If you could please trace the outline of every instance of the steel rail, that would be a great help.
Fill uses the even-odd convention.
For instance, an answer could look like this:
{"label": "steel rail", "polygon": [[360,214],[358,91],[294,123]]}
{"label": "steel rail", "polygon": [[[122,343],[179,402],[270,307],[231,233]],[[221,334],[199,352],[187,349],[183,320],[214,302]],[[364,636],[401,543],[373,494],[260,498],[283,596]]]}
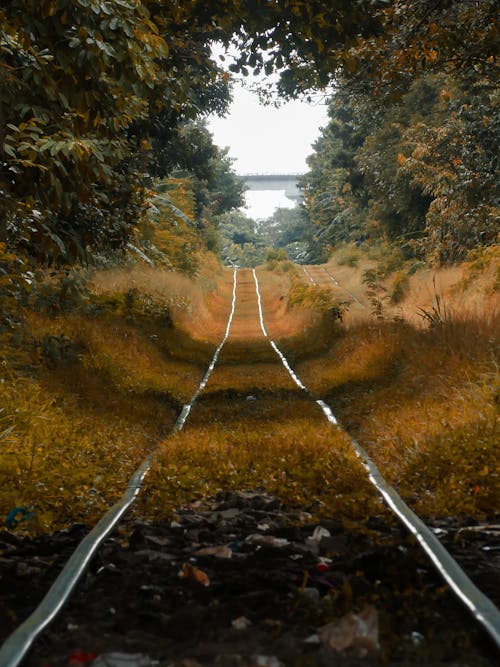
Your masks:
{"label": "steel rail", "polygon": [[[27,653],[34,641],[53,620],[67,601],[98,548],[137,498],[144,480],[150,469],[154,460],[154,452],[143,460],[131,478],[122,497],[105,513],[94,527],[79,544],[41,602],[31,614],[5,641],[0,649],[0,667],[17,667]],[[211,363],[189,403],[184,405],[171,433],[179,432],[183,427],[194,403],[206,385],[218,359],[221,350],[228,338],[235,310],[236,302],[237,268],[233,271],[233,283],[232,304],[224,336],[216,350]]]}
{"label": "steel rail", "polygon": [[317,284],[315,280],[314,280],[305,266],[302,266],[303,270],[303,271],[309,280],[313,285],[315,285]]}
{"label": "steel rail", "polygon": [[367,310],[367,306],[363,303],[351,292],[344,287],[340,285],[340,284],[332,274],[323,266],[321,267],[324,271],[335,285],[348,294],[362,307]]}
{"label": "steel rail", "polygon": [[[453,592],[469,610],[477,621],[488,633],[498,649],[500,649],[500,611],[488,597],[480,591],[430,529],[410,508],[392,486],[388,484],[367,452],[358,442],[349,436],[353,449],[367,471],[369,479],[381,495],[386,503],[399,519],[416,538],[419,544],[434,566]],[[280,358],[284,366],[298,387],[306,392],[321,408],[329,423],[341,428],[330,406],[323,401],[315,398],[313,392],[307,388],[291,368],[286,359],[273,340],[269,338],[264,322],[261,297],[256,271],[253,269],[256,292],[262,331]]]}

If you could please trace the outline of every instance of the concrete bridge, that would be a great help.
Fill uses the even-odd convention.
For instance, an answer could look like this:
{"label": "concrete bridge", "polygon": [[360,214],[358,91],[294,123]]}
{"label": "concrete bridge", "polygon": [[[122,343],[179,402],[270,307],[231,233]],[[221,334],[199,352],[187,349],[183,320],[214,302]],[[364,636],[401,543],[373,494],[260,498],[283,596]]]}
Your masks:
{"label": "concrete bridge", "polygon": [[287,198],[293,201],[300,201],[302,198],[302,191],[298,188],[297,181],[302,174],[242,174],[237,177],[244,181],[249,191],[284,191]]}

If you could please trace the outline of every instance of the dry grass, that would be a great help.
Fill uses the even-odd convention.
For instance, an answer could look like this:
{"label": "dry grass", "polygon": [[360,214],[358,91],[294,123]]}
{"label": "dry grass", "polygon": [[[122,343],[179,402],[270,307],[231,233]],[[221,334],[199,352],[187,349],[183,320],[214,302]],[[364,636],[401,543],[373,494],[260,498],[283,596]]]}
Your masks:
{"label": "dry grass", "polygon": [[[270,357],[270,361],[266,363],[261,361],[245,363],[227,363],[223,354],[207,386],[206,392],[212,394],[223,392],[230,394],[257,395],[267,392],[287,392],[295,390],[296,386],[270,346],[266,341],[265,348],[267,353]],[[248,354],[241,354],[243,359],[255,354],[255,348],[248,348]]]}
{"label": "dry grass", "polygon": [[150,518],[164,517],[181,505],[221,491],[251,489],[262,489],[277,496],[285,505],[309,510],[318,516],[327,515],[349,520],[365,520],[367,516],[381,512],[381,506],[344,433],[325,422],[319,409],[310,401],[301,400],[296,394],[278,398],[270,394],[261,396],[255,401],[232,399],[231,405],[217,397],[212,397],[199,406],[184,431],[165,441],[149,479],[140,509]]}
{"label": "dry grass", "polygon": [[[101,410],[94,406],[84,406],[66,393],[60,394],[49,390],[44,383],[17,377],[0,383],[0,398],[3,410],[0,416],[1,465],[0,480],[0,511],[4,517],[15,507],[24,507],[30,512],[30,519],[20,525],[20,529],[35,534],[62,528],[75,522],[94,523],[111,503],[117,500],[136,466],[151,448],[155,438],[145,418],[141,419],[134,413],[125,419],[105,405]],[[162,422],[174,416],[166,407]],[[158,412],[153,410],[148,418],[159,417]]]}
{"label": "dry grass", "polygon": [[195,300],[208,314],[198,331],[209,334],[211,312],[207,301],[219,299],[223,318],[213,317],[213,335],[224,329],[229,309],[225,279],[217,295],[218,272],[207,271],[198,284],[175,274],[136,269],[98,272],[90,299],[75,299],[63,304],[55,281],[46,282],[34,300],[35,307],[24,312],[24,325],[12,336],[3,336],[0,350],[5,376],[0,384],[1,411],[0,416],[0,511],[4,516],[15,507],[25,507],[32,517],[18,528],[33,533],[51,531],[77,521],[93,523],[122,492],[136,466],[161,438],[171,430],[183,402],[189,400],[198,386],[216,347],[208,336],[195,340],[175,325],[175,319],[198,322],[192,306]]}
{"label": "dry grass", "polygon": [[[386,273],[381,281],[386,291],[383,297],[383,310],[386,318],[402,318],[419,327],[422,323],[419,313],[421,309],[430,309],[436,300],[436,294],[446,303],[450,311],[461,317],[466,312],[473,316],[478,315],[485,311],[498,311],[500,307],[500,246],[492,246],[471,254],[470,261],[460,265],[430,268],[412,260],[406,262],[396,269],[397,273]],[[387,262],[377,263],[377,259],[357,249],[357,263],[354,267],[343,263],[343,250],[334,253],[328,263],[319,267],[308,267],[308,270],[321,286],[329,285],[336,296],[345,295],[348,299],[350,293],[352,303],[345,320],[348,325],[366,321],[370,308],[362,278],[365,270],[380,268],[385,272]],[[404,280],[405,275],[409,279],[399,299],[391,300],[395,279]],[[323,266],[338,282],[337,287],[326,275]],[[353,296],[369,308],[363,308],[353,298]]]}
{"label": "dry grass", "polygon": [[308,329],[320,320],[320,316],[311,309],[304,308],[288,309],[288,295],[292,285],[293,274],[281,274],[261,269],[257,273],[262,299],[262,306],[264,314],[266,328],[271,338],[277,340],[295,336]]}
{"label": "dry grass", "polygon": [[329,401],[338,417],[372,454],[384,474],[423,515],[467,515],[482,518],[493,515],[497,511],[500,498],[500,475],[497,452],[499,429],[498,399],[499,391],[498,361],[500,318],[496,315],[458,318],[428,330],[417,329],[404,322],[352,327],[324,358],[301,363],[297,370],[304,382]]}
{"label": "dry grass", "polygon": [[[20,527],[36,532],[50,531],[77,520],[92,523],[121,492],[138,462],[170,431],[182,403],[192,396],[225,330],[232,294],[233,272],[209,265],[196,281],[171,272],[139,268],[97,272],[90,301],[55,311],[39,308],[25,314],[25,328],[0,340],[4,377],[0,385],[0,465],[0,511],[6,514],[17,505],[29,508],[33,519]],[[287,311],[288,275],[258,269],[266,327],[306,385],[330,402],[350,432],[368,448],[383,472],[419,512],[429,515],[469,515],[480,519],[492,516],[498,506],[500,482],[496,452],[498,437],[498,337],[500,318],[492,313],[459,314],[458,302],[493,305],[496,254],[473,261],[465,284],[453,268],[439,274],[444,298],[455,299],[449,316],[428,330],[420,317],[417,325],[349,316],[345,329],[315,312],[298,308]],[[381,509],[346,436],[328,425],[315,403],[304,401],[260,330],[252,272],[242,270],[238,276],[238,302],[231,335],[198,406],[192,411],[185,432],[166,440],[150,481],[144,509],[152,517],[169,512],[179,504],[221,489],[263,487],[287,503],[354,520]],[[421,293],[433,275],[422,270],[410,278],[410,290],[402,301],[404,313],[433,303]],[[329,266],[336,278],[362,297],[360,268]]]}
{"label": "dry grass", "polygon": [[201,270],[195,279],[181,273],[139,265],[124,269],[116,268],[96,272],[92,279],[92,287],[95,292],[104,294],[125,293],[132,288],[141,294],[151,296],[169,308],[176,328],[184,331],[190,337],[196,340],[218,343],[222,337],[229,312],[228,307],[232,290],[232,271],[222,269],[211,254],[206,254],[200,260]]}

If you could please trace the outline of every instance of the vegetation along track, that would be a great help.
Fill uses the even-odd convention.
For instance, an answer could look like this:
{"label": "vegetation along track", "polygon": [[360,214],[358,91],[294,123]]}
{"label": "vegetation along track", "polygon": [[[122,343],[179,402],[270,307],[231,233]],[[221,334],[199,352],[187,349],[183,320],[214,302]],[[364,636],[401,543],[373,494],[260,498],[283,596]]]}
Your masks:
{"label": "vegetation along track", "polygon": [[[238,426],[252,410],[257,397],[253,395],[242,395],[251,388],[258,390],[263,386],[266,392],[266,373],[272,374],[272,384],[278,397],[274,409],[267,408],[269,425],[291,415],[304,417],[296,432],[289,431],[288,436],[293,437],[304,428],[304,423],[316,422],[317,408],[321,409],[328,422],[327,428],[313,426],[314,437],[323,439],[323,449],[316,447],[316,457],[335,448],[341,467],[355,485],[366,486],[366,480],[359,476],[357,458],[361,460],[371,482],[381,494],[388,505],[416,538],[447,583],[489,633],[495,643],[500,647],[500,630],[499,613],[495,606],[478,591],[430,531],[405,504],[394,490],[386,483],[369,457],[359,444],[347,438],[339,427],[328,405],[307,390],[274,341],[267,334],[256,272],[240,271],[240,278],[234,273],[233,302],[224,337],[199,387],[189,404],[185,405],[174,429],[174,436],[154,462],[149,458],[145,460],[132,479],[124,497],[103,519],[82,543],[39,608],[4,645],[0,654],[0,664],[4,667],[18,664],[39,632],[54,618],[98,547],[137,496],[143,480],[152,465],[154,478],[150,486],[165,473],[171,450],[181,450],[186,460],[190,460],[189,444],[194,432],[199,445],[201,435],[209,442],[223,440],[223,424],[229,420],[238,440],[247,440],[246,454],[251,456],[247,466],[255,469],[254,484],[263,483],[268,472],[251,450],[250,428]],[[267,444],[273,445],[274,468],[280,468],[276,460],[283,464],[283,470],[276,470],[276,478],[266,487],[270,491],[278,491],[280,483],[288,488],[293,503],[293,494],[297,494],[299,503],[304,500],[301,493],[307,497],[307,477],[299,483],[292,472],[287,476],[287,454],[274,447],[272,430]],[[354,521],[377,506],[377,500],[366,489],[364,507],[349,505],[349,484],[339,493],[342,487],[339,481],[331,492],[329,508],[337,506],[338,512]],[[240,484],[239,471],[223,459],[225,451],[208,445],[205,453],[215,458],[219,474],[236,477],[232,484]],[[239,368],[242,351],[248,363],[248,379],[237,383],[238,392],[230,391],[225,373],[230,365]],[[203,498],[211,486],[196,473],[196,466],[191,466],[193,488],[181,491]],[[277,385],[272,358],[276,354],[289,375],[282,375]],[[194,414],[186,433],[181,433],[194,402],[199,397],[200,409]],[[328,463],[325,457],[322,474],[311,465],[320,483],[328,484]],[[301,462],[304,467],[310,465],[310,451]],[[352,445],[356,454],[354,458],[347,453]],[[149,487],[148,493],[154,502],[155,492]],[[231,332],[229,345],[222,349]],[[218,399],[221,394],[227,398],[221,403]],[[270,346],[274,351],[271,356],[266,351]],[[222,470],[224,462],[229,464],[226,470]],[[237,286],[241,296],[236,300]],[[305,453],[297,450],[300,458]],[[251,336],[251,344],[245,336]],[[212,382],[207,384],[213,372]],[[305,441],[312,433],[306,433]],[[324,495],[329,489],[322,489]]]}
{"label": "vegetation along track", "polygon": [[367,306],[352,292],[342,285],[339,282],[325,266],[321,265],[311,265],[307,267],[303,267],[304,272],[308,280],[312,285],[324,287],[333,285],[336,291],[341,296],[346,293],[361,309],[367,310]]}

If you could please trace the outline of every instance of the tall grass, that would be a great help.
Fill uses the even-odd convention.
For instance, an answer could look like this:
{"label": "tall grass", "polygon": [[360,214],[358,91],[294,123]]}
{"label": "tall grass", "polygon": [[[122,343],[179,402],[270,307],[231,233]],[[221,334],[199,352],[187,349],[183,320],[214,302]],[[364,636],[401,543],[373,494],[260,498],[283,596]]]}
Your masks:
{"label": "tall grass", "polygon": [[[209,299],[220,299],[220,310],[228,310],[225,279],[218,297],[220,274],[207,270],[197,283],[163,271],[153,272],[136,267],[129,269],[99,272],[92,283],[84,285],[85,275],[63,277],[70,287],[61,293],[62,280],[48,279],[34,288],[24,307],[17,305],[15,328],[0,337],[1,378],[0,385],[0,513],[4,516],[17,507],[23,508],[24,520],[18,529],[36,533],[62,528],[75,521],[93,523],[110,503],[119,497],[137,464],[172,427],[183,403],[192,397],[216,348],[207,335],[195,341],[175,321],[197,321],[193,304],[199,304],[203,321],[203,308],[211,315]],[[225,312],[220,320],[213,318],[213,333],[225,328]],[[200,333],[209,334],[210,326],[199,325]]]}
{"label": "tall grass", "polygon": [[345,425],[368,449],[390,480],[400,488],[407,499],[424,515],[460,515],[481,518],[493,516],[500,500],[500,473],[498,463],[499,414],[498,409],[499,384],[498,363],[500,317],[495,313],[460,316],[456,314],[440,324],[424,330],[399,322],[355,326],[337,342],[325,358],[301,363],[297,369],[301,378],[330,403]]}

